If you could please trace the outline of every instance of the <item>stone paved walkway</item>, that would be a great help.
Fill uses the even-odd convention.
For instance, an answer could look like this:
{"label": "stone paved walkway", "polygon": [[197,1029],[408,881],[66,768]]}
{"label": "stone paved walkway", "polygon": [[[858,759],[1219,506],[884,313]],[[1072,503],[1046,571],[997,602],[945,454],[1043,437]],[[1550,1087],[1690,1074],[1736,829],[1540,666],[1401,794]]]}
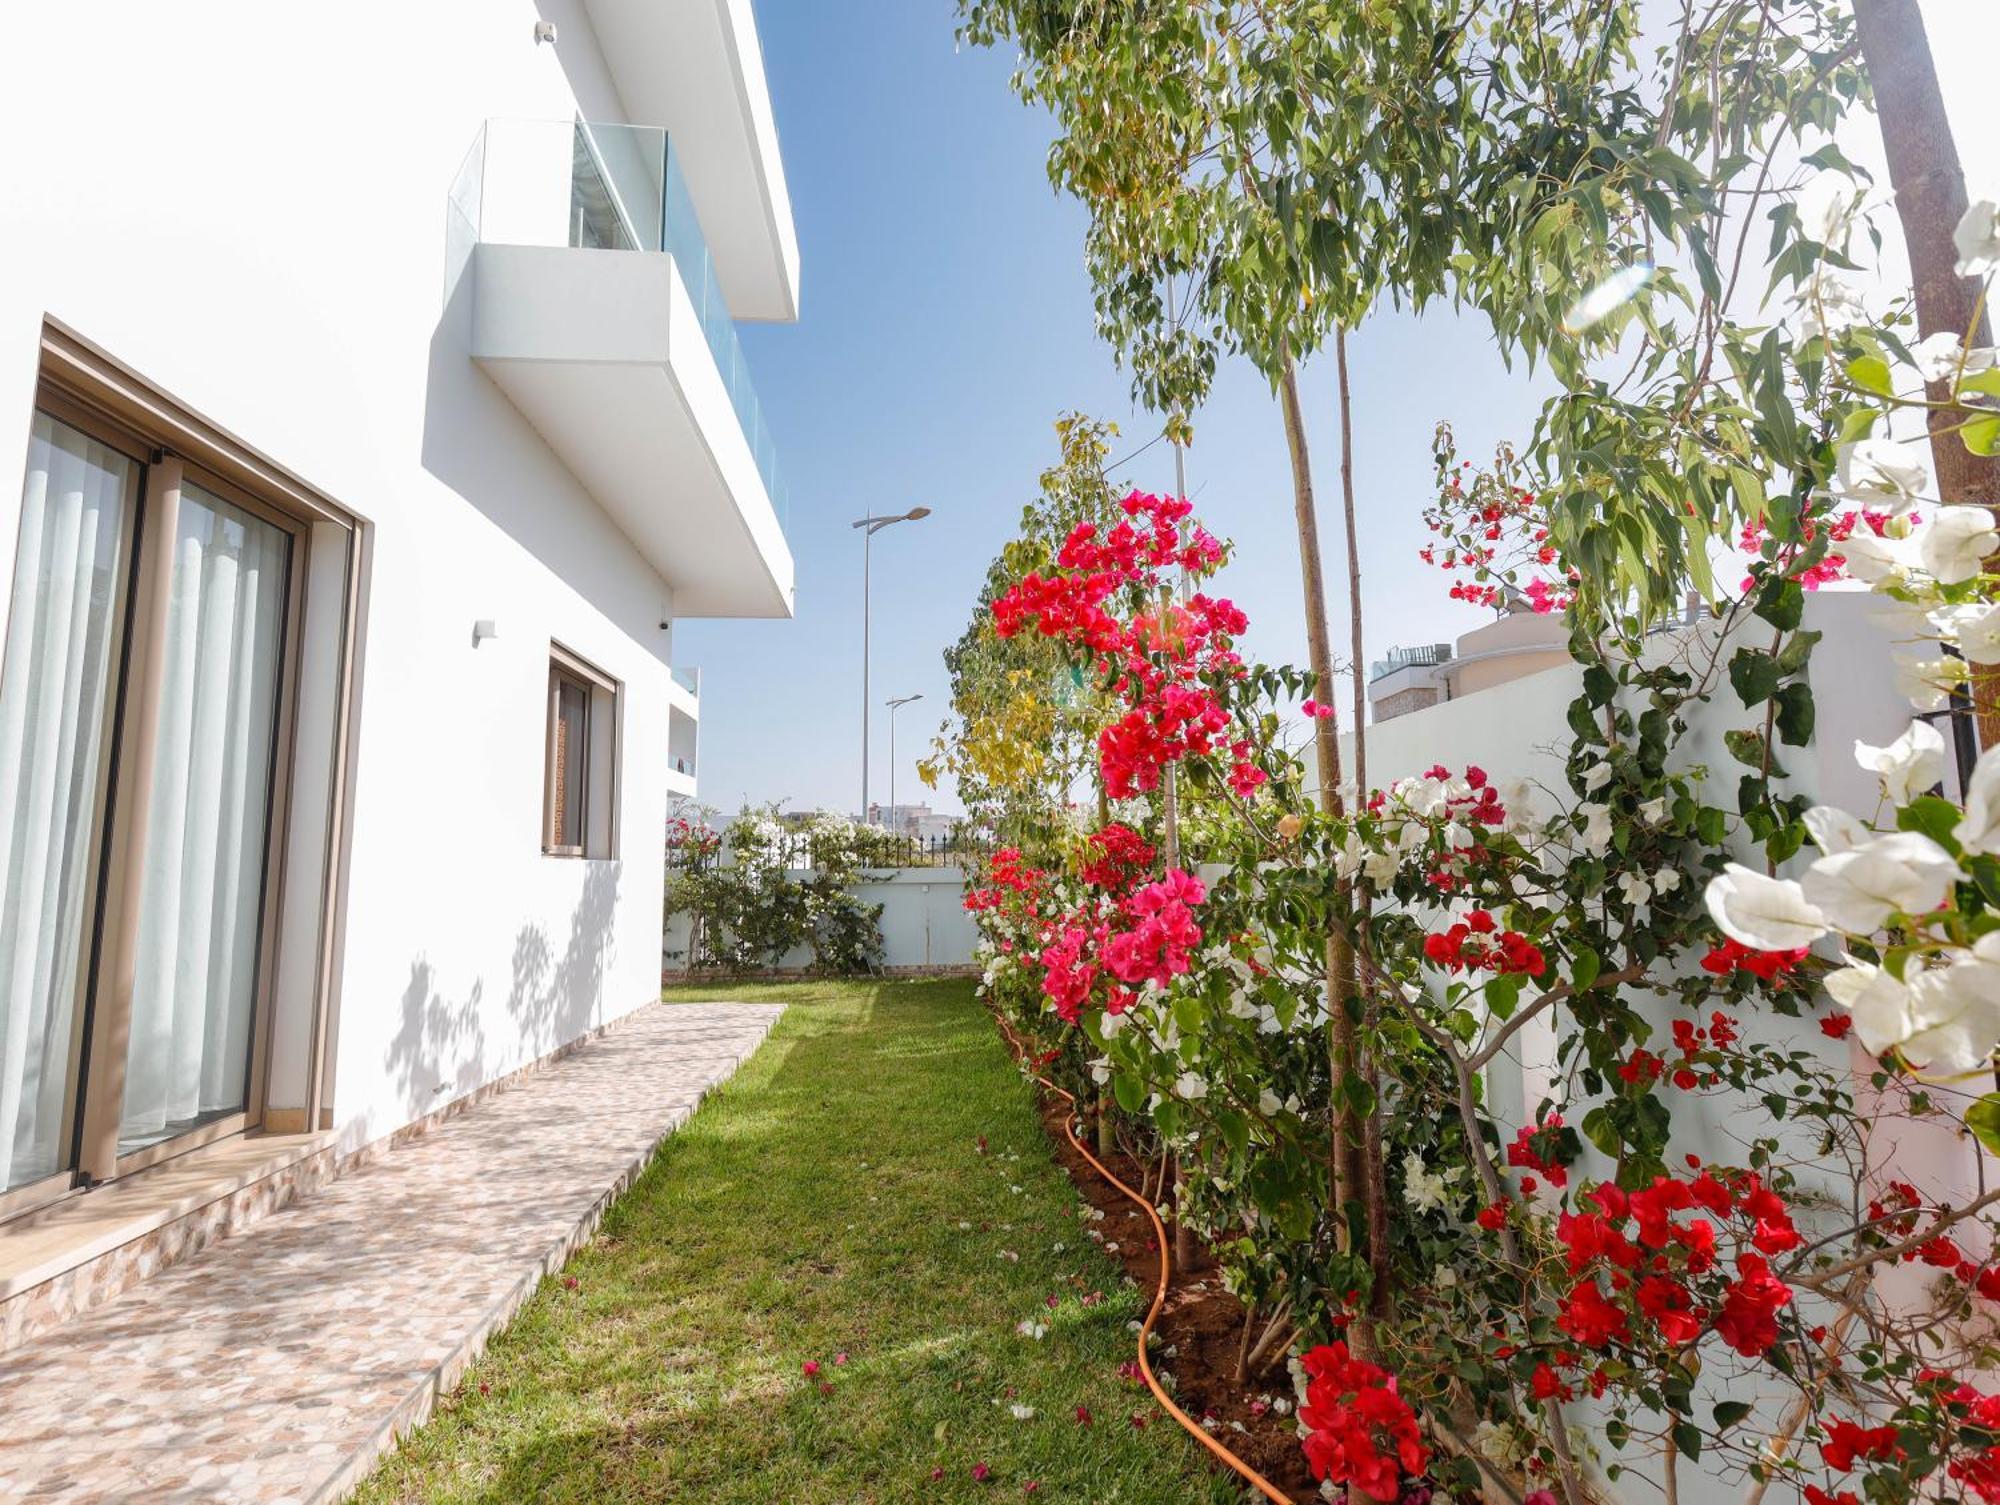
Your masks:
{"label": "stone paved walkway", "polygon": [[777,1006],[654,1004],[572,1054],[282,1211],[43,1338],[0,1356],[0,1501],[310,1502],[338,1500],[398,1435],[417,1423],[546,1272],[558,1266],[658,1143],[758,1045],[781,1011]]}

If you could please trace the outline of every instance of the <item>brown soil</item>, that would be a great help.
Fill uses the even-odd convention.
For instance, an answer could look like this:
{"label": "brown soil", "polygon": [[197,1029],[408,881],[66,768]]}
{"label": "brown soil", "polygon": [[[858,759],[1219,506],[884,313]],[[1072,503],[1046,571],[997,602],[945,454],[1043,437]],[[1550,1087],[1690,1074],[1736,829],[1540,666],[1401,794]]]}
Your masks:
{"label": "brown soil", "polygon": [[[1295,1417],[1259,1403],[1259,1398],[1292,1401],[1291,1379],[1282,1358],[1245,1384],[1236,1383],[1236,1357],[1245,1319],[1242,1304],[1220,1286],[1216,1269],[1203,1250],[1191,1268],[1171,1270],[1167,1297],[1155,1328],[1161,1340],[1153,1350],[1153,1367],[1173,1373],[1175,1402],[1197,1421],[1214,1416],[1213,1437],[1296,1501],[1318,1501],[1317,1486],[1308,1469],[1297,1437]],[[1056,1155],[1084,1199],[1106,1215],[1094,1226],[1149,1300],[1158,1283],[1159,1257],[1151,1225],[1142,1210],[1108,1182],[1071,1145],[1062,1125],[1070,1107],[1060,1098],[1044,1090],[1040,1098],[1044,1125]],[[1143,1188],[1147,1171],[1120,1150],[1101,1158],[1119,1178],[1135,1188]],[[1162,1412],[1157,1424],[1179,1425]]]}

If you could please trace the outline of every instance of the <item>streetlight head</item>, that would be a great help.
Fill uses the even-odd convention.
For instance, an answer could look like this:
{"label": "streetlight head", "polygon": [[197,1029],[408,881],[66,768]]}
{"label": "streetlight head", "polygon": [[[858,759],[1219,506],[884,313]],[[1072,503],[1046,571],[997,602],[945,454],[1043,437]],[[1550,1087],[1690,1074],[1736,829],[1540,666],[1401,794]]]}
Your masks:
{"label": "streetlight head", "polygon": [[931,515],[931,509],[926,506],[919,505],[905,514],[905,520],[918,520]]}

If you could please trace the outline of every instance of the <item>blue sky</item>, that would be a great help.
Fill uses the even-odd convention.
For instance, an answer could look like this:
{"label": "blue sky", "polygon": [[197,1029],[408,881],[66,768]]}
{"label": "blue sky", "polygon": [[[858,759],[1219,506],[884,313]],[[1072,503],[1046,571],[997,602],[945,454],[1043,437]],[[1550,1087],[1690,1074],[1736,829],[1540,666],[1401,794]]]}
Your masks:
{"label": "blue sky", "polygon": [[[853,810],[860,800],[860,545],[852,519],[927,504],[934,516],[884,531],[874,542],[873,797],[886,801],[889,783],[886,698],[921,693],[899,716],[897,797],[922,798],[913,767],[942,716],[949,688],[940,653],[961,632],[986,569],[1053,454],[1053,419],[1066,407],[1117,420],[1129,451],[1158,431],[1094,334],[1079,207],[1051,191],[1044,167],[1051,123],[1008,91],[1012,56],[956,47],[951,0],[757,0],[757,16],[801,247],[802,318],[797,325],[740,328],[786,474],[798,581],[796,619],[783,622],[689,621],[677,628],[677,657],[703,669],[702,799],[728,812],[744,799]],[[1540,400],[1536,383],[1502,365],[1481,320],[1376,315],[1350,341],[1368,656],[1405,643],[1450,640],[1488,615],[1446,599],[1444,577],[1417,561],[1435,421],[1451,419],[1463,454],[1478,459],[1500,438],[1525,438]],[[1224,368],[1189,455],[1189,491],[1208,526],[1238,546],[1222,585],[1252,616],[1249,651],[1270,661],[1305,661],[1301,589],[1280,413],[1265,382],[1240,361]],[[1305,369],[1304,388],[1337,646],[1346,642],[1346,565],[1338,530],[1338,443],[1331,355]],[[1131,465],[1128,478],[1150,490],[1172,489],[1172,453],[1160,443]]]}

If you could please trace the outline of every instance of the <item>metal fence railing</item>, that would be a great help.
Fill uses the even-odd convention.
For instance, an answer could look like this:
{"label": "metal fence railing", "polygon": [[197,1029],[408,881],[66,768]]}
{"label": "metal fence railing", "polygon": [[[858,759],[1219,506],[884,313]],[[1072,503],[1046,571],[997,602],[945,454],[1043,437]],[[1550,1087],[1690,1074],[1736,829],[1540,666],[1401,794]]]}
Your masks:
{"label": "metal fence railing", "polygon": [[[809,831],[787,832],[780,840],[779,850],[786,869],[811,869],[826,865],[824,858],[847,855],[852,850],[863,869],[914,868],[949,868],[986,860],[992,853],[990,841],[960,835],[927,837],[864,829],[850,837],[824,836]],[[667,858],[669,867],[680,869],[706,867],[723,858],[721,852],[714,844],[669,844]]]}

